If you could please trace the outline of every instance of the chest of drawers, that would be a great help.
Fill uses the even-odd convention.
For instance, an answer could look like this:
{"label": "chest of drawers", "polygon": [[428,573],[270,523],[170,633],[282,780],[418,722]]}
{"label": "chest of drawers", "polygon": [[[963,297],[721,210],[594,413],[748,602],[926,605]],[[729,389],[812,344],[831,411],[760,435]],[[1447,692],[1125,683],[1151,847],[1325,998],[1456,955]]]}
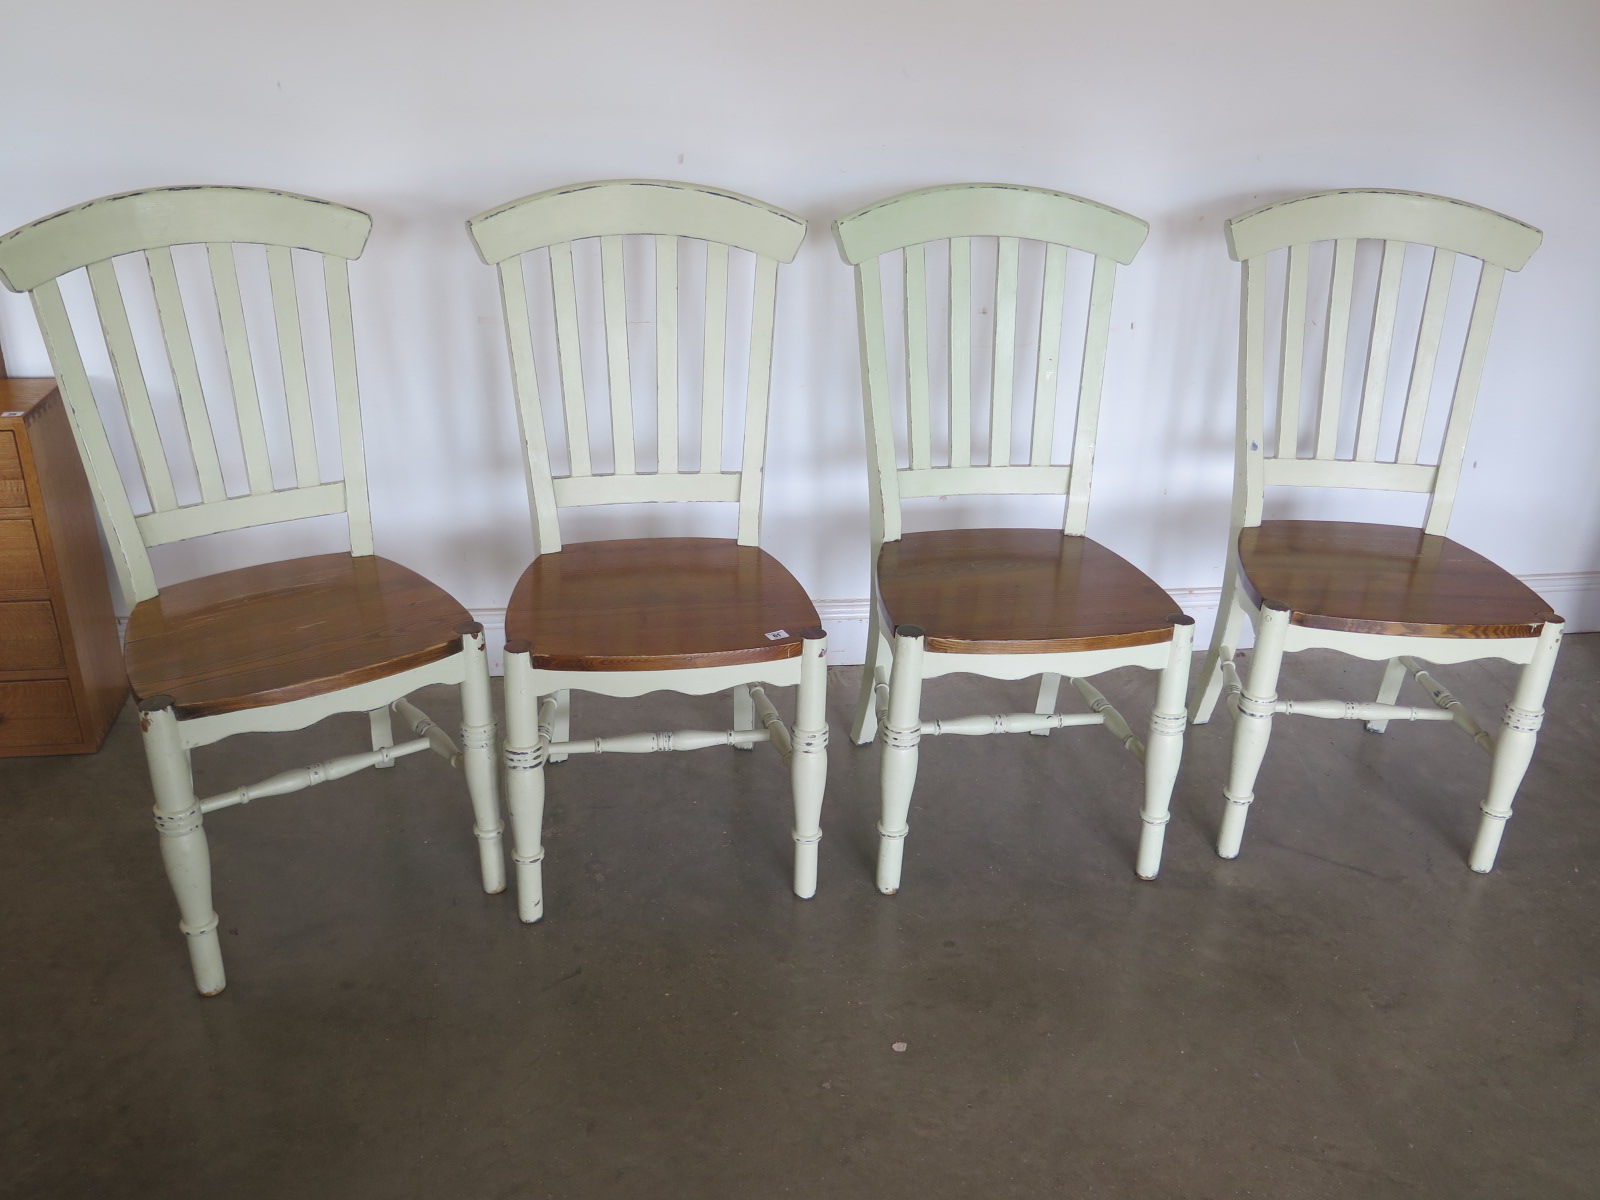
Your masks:
{"label": "chest of drawers", "polygon": [[124,701],[127,688],[112,603],[87,480],[73,440],[67,414],[52,379],[0,379],[0,756],[81,753],[97,751]]}

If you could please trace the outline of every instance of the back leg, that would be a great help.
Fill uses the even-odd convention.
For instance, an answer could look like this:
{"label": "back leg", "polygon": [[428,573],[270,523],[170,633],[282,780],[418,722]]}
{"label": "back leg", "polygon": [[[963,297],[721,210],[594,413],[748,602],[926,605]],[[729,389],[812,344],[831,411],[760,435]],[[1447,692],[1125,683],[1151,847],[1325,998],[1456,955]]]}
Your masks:
{"label": "back leg", "polygon": [[[1397,698],[1407,673],[1405,665],[1400,658],[1394,658],[1388,661],[1376,700],[1378,704],[1392,705]],[[1385,732],[1388,722],[1386,718],[1366,722],[1366,728],[1369,732],[1380,734]]]}
{"label": "back leg", "polygon": [[851,740],[858,745],[866,745],[876,738],[878,724],[876,702],[876,689],[879,683],[887,683],[892,666],[892,650],[884,634],[874,585],[865,660],[859,697],[851,728]]}
{"label": "back leg", "polygon": [[[1061,680],[1060,673],[1046,672],[1041,675],[1040,686],[1035,709],[1036,714],[1054,714],[1057,705]],[[1049,736],[1050,730],[1047,728],[1030,731],[1034,736]]]}
{"label": "back leg", "polygon": [[1191,706],[1191,719],[1194,724],[1205,724],[1210,720],[1223,687],[1222,663],[1234,659],[1247,615],[1238,597],[1237,565],[1230,561],[1226,572],[1210,647],[1201,671],[1198,690]]}

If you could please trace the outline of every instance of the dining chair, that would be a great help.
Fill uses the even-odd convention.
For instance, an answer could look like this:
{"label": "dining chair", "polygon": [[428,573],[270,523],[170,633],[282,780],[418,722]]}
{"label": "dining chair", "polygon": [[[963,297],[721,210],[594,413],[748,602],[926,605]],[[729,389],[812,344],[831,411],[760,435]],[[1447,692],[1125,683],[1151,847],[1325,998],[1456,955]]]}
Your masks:
{"label": "dining chair", "polygon": [[[497,265],[537,555],[515,585],[505,620],[506,783],[521,920],[534,923],[543,915],[542,834],[546,764],[582,754],[653,752],[768,743],[789,766],[794,808],[794,892],[804,899],[815,893],[826,762],[826,640],[814,606],[794,577],[759,545],[778,265],[792,261],[806,230],[803,218],[744,196],[699,185],[624,179],[559,187],[488,210],[467,223],[483,262]],[[662,690],[701,696],[730,689],[734,695],[730,731],[683,730],[575,739],[570,728],[571,691],[627,698]],[[636,537],[563,543],[559,511],[583,506],[666,502],[717,503],[735,507],[736,538]],[[766,685],[797,685],[796,720],[787,727],[766,693]],[[546,432],[547,417],[565,445],[565,474],[554,474]],[[604,404],[588,397],[603,381]],[[730,470],[725,447],[740,447]],[[540,398],[559,392],[559,409]],[[654,332],[630,338],[630,325]],[[743,364],[743,386],[729,387]]]}
{"label": "dining chair", "polygon": [[[1350,188],[1271,203],[1226,223],[1230,255],[1243,264],[1236,468],[1230,553],[1215,632],[1194,703],[1194,722],[1206,723],[1222,695],[1236,720],[1218,854],[1235,858],[1276,714],[1359,720],[1377,734],[1392,720],[1451,722],[1491,757],[1488,791],[1468,865],[1477,872],[1490,871],[1518,788],[1531,759],[1564,624],[1547,603],[1510,573],[1446,535],[1504,273],[1520,269],[1541,243],[1541,231],[1499,213],[1444,197],[1400,191]],[[1267,488],[1363,489],[1418,496],[1421,528],[1325,519],[1263,519]],[[1374,702],[1279,699],[1278,679],[1284,654],[1315,647],[1387,663]],[[1498,737],[1491,736],[1425,667],[1497,658],[1522,666]],[[1247,619],[1256,641],[1243,682],[1234,661]],[[1408,676],[1430,702],[1419,707],[1395,703]]]}
{"label": "dining chair", "polygon": [[[855,271],[872,504],[873,580],[867,659],[851,736],[859,744],[882,738],[882,807],[876,886],[887,895],[899,890],[908,814],[923,736],[1049,731],[1070,726],[1101,725],[1144,762],[1145,780],[1136,871],[1144,879],[1156,877],[1186,722],[1183,708],[1194,622],[1148,575],[1085,534],[1115,269],[1132,261],[1148,232],[1145,221],[1079,197],[1037,188],[992,184],[958,184],[915,191],[871,204],[835,222],[838,248]],[[956,529],[905,532],[905,500],[989,495],[1061,496],[1065,515],[1059,528]],[[923,681],[956,672],[1007,680],[1042,676],[1036,711],[924,721],[919,713]],[[1088,678],[1127,665],[1160,672],[1147,746]],[[1088,706],[1089,712],[1055,712],[1063,676]],[[987,402],[987,447],[973,432]],[[1020,321],[1022,312],[1037,312],[1037,336]],[[1076,383],[1061,398],[1060,377],[1076,370]],[[897,407],[903,411],[904,444],[897,450]]]}
{"label": "dining chair", "polygon": [[[369,215],[325,201],[252,187],[176,187],[109,196],[48,216],[0,238],[0,282],[31,297],[92,487],[97,511],[129,615],[123,648],[155,794],[155,823],[199,992],[213,996],[225,986],[203,817],[217,810],[299,790],[431,748],[463,771],[472,805],[485,891],[505,888],[490,689],[482,629],[454,599],[414,571],[374,554],[362,445],[348,274],[370,231]],[[200,799],[191,772],[191,752],[240,733],[292,731],[345,711],[368,713],[371,748]],[[351,550],[265,563],[159,586],[149,549],[188,539],[338,513],[345,516]],[[420,687],[459,684],[463,709],[462,750],[405,698]],[[415,737],[395,744],[390,713],[399,716]]]}

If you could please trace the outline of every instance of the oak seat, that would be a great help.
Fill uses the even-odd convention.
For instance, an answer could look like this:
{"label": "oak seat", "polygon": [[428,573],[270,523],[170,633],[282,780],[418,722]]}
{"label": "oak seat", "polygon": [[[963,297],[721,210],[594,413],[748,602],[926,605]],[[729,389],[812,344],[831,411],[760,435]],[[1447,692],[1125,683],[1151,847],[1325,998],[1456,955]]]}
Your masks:
{"label": "oak seat", "polygon": [[1159,585],[1121,556],[1093,540],[1046,528],[944,530],[910,534],[882,546],[876,572],[888,626],[914,625],[925,631],[927,650],[950,653],[1033,654],[1117,648],[1168,642],[1172,636],[1172,616],[1182,609]]}
{"label": "oak seat", "polygon": [[123,655],[136,698],[171,696],[177,716],[189,718],[263,707],[332,692],[435,662],[461,652],[461,626],[472,617],[453,597],[414,571],[383,557],[333,553],[246,567],[171,585],[135,606],[128,623]]}
{"label": "oak seat", "polygon": [[1290,623],[1306,627],[1368,634],[1487,639],[1536,637],[1543,623],[1553,618],[1549,604],[1509,572],[1454,540],[1409,527],[1333,521],[1273,520],[1240,531],[1239,556],[1243,583],[1253,602],[1288,609]]}
{"label": "oak seat", "polygon": [[815,608],[801,586],[778,560],[758,547],[712,538],[643,538],[568,544],[558,553],[538,556],[519,579],[507,608],[507,641],[531,643],[533,666],[549,670],[618,671],[678,669],[775,661],[800,656],[805,632],[821,624]]}

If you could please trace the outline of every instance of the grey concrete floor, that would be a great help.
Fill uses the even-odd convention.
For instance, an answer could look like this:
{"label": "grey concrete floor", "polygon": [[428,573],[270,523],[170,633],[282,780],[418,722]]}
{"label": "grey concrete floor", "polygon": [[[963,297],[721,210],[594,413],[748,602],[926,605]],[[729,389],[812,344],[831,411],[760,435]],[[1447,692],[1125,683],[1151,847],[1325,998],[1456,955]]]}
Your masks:
{"label": "grey concrete floor", "polygon": [[[1132,875],[1140,772],[1101,731],[925,741],[902,894],[883,898],[872,888],[877,754],[844,738],[858,671],[834,672],[829,792],[817,899],[790,896],[786,776],[769,750],[588,758],[552,769],[545,921],[522,927],[510,895],[481,895],[464,792],[432,756],[208,819],[230,984],[218,999],[195,996],[148,816],[148,783],[131,711],[95,757],[0,761],[0,1047],[0,1193],[8,1197],[1036,1197],[1593,1197],[1600,1194],[1599,902],[1600,898],[1600,635],[1569,639],[1543,739],[1494,874],[1465,869],[1487,759],[1447,725],[1403,726],[1377,738],[1353,723],[1280,718],[1240,859],[1214,856],[1228,720],[1192,730],[1159,881]],[[365,721],[339,717],[297,737],[243,738],[195,756],[206,792],[357,748]],[[722,702],[657,696],[626,703],[577,698],[579,731],[718,725]],[[1303,654],[1286,671],[1285,695],[1371,695],[1379,666]],[[928,685],[928,714],[1031,708],[1028,686],[955,678]],[[1490,663],[1440,672],[1485,717],[1498,713],[1514,669]],[[1120,671],[1103,683],[1137,725],[1148,715],[1149,676]],[[442,723],[458,718],[451,695],[424,697]]]}

